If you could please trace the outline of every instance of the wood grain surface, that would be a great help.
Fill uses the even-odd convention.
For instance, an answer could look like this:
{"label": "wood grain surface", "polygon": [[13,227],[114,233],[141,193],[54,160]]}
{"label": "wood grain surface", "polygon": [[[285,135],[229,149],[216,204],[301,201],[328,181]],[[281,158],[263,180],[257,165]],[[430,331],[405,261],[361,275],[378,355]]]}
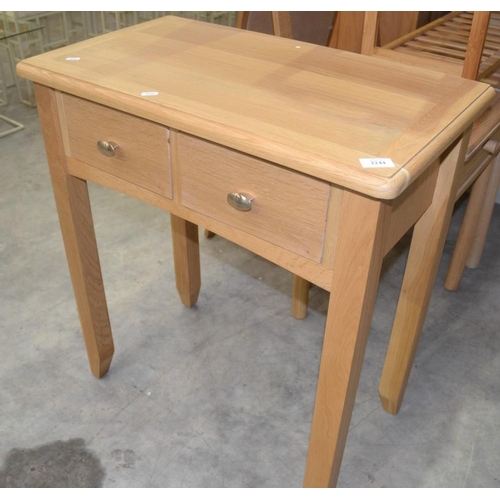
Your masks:
{"label": "wood grain surface", "polygon": [[[17,70],[20,76],[213,141],[380,199],[396,198],[456,136],[467,127],[471,116],[477,117],[493,97],[493,91],[487,85],[375,58],[234,28],[167,16],[162,18],[105,35],[28,59],[18,64]],[[359,162],[360,158],[380,157],[389,154],[395,164],[394,168],[364,169]],[[156,92],[158,95],[141,95],[145,92]]]}

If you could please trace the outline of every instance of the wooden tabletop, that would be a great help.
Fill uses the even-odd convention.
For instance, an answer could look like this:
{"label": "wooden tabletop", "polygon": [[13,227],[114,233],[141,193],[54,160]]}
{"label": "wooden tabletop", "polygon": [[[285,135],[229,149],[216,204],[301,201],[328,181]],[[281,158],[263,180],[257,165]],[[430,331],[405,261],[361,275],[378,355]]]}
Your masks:
{"label": "wooden tabletop", "polygon": [[[394,199],[481,113],[493,98],[495,92],[487,85],[435,72],[338,50],[223,26],[167,16],[30,58],[17,65],[18,74],[35,82],[140,116],[236,149],[380,199]],[[391,158],[395,167],[366,168],[361,165],[359,158]]]}

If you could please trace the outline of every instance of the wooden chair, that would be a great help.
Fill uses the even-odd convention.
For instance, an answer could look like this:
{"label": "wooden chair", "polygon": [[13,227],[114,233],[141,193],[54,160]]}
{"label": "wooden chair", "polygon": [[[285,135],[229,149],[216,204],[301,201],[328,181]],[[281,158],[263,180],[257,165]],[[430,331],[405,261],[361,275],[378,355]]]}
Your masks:
{"label": "wooden chair", "polygon": [[[465,78],[481,80],[491,84],[500,90],[500,14],[487,12],[453,12],[381,48],[375,46],[377,27],[377,12],[367,12],[365,16],[362,50],[364,54],[453,74],[460,74]],[[458,288],[466,260],[471,265],[478,262],[491,216],[500,178],[500,93],[494,103],[473,126],[467,154],[456,178],[456,200],[471,186],[471,191],[463,221],[445,282],[446,289],[454,290]],[[417,332],[394,328],[390,341],[379,388],[382,404],[387,411],[396,414],[401,404],[419,340]],[[405,276],[400,301],[405,301],[407,307],[399,307],[394,324],[403,324],[413,314],[411,301],[408,297],[412,292],[412,288],[418,277]],[[421,298],[420,302],[426,309],[431,296]],[[405,333],[395,334],[398,330]]]}
{"label": "wooden chair", "polygon": [[[376,46],[376,39],[383,39],[378,33],[381,16],[374,12],[345,14],[355,14],[354,25],[364,18],[362,45],[361,50],[363,54],[376,56],[403,63],[424,67],[483,81],[500,90],[500,12],[490,13],[452,12],[381,47]],[[495,161],[498,151],[498,98],[492,108],[474,127],[467,156],[457,192],[457,199],[473,184],[473,188],[445,281],[445,287],[449,290],[458,290],[464,267],[477,268],[481,257],[500,179],[500,160]],[[308,304],[309,285],[300,278],[295,276],[292,297],[292,309],[295,317],[306,317]],[[483,171],[487,172],[478,179]]]}

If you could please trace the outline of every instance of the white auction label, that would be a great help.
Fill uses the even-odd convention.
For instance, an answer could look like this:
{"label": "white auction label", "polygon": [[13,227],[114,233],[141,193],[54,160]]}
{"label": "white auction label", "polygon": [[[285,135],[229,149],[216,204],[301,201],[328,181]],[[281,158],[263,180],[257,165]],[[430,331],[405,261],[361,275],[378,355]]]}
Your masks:
{"label": "white auction label", "polygon": [[141,96],[155,96],[159,94],[159,92],[155,91],[145,91],[147,92],[143,92],[142,91]]}
{"label": "white auction label", "polygon": [[80,57],[67,57],[66,60],[69,61],[76,61],[80,60]]}
{"label": "white auction label", "polygon": [[393,162],[390,158],[360,158],[359,161],[363,168],[394,168],[395,166]]}

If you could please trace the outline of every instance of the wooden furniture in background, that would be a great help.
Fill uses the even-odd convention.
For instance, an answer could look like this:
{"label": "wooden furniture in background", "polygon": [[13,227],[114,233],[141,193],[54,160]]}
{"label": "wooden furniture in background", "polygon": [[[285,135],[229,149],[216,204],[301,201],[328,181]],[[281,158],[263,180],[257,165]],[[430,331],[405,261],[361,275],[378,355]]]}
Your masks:
{"label": "wooden furniture in background", "polygon": [[[472,12],[452,12],[380,48],[378,44],[383,24],[383,18],[395,13],[381,12],[373,22],[375,13],[366,13],[368,32],[364,39],[366,46],[362,49],[364,53],[388,58],[400,62],[461,75],[467,78],[478,79],[500,89],[500,14],[492,12],[490,24],[486,19],[490,14],[486,12],[478,13],[476,31],[471,34]],[[500,161],[497,157],[500,136],[497,130],[500,122],[500,105],[498,96],[496,101],[475,126],[457,190],[456,199],[460,198],[470,186],[474,186],[455,247],[444,286],[450,290],[457,290],[465,267],[477,268],[482,254],[500,180]],[[292,297],[292,309],[294,317],[301,318],[307,316],[309,288],[299,277],[294,277]],[[365,13],[348,13],[344,13],[344,21],[353,27],[361,19],[365,19]],[[352,35],[345,40],[350,49],[357,50],[357,46],[348,45],[358,37]],[[481,39],[484,34],[484,50],[477,46],[476,39]],[[342,24],[342,17],[337,17],[338,25]],[[469,40],[473,40],[470,47],[466,46]],[[483,171],[483,177],[478,178]]]}
{"label": "wooden furniture in background", "polygon": [[262,33],[271,34],[284,37],[325,46],[329,36],[331,27],[333,23],[335,12],[319,11],[312,11],[272,12],[253,11],[249,12],[238,12],[236,27]]}
{"label": "wooden furniture in background", "polygon": [[[312,11],[272,12],[251,11],[253,12],[239,12],[236,26],[244,29],[282,36],[286,36],[276,30],[276,17],[282,16],[281,24],[287,24],[286,33],[291,33],[290,38],[349,51],[360,53],[364,19],[364,11]],[[410,32],[417,28],[417,24],[426,17],[424,13],[413,11],[401,11],[391,12],[381,12],[380,20],[381,26],[379,40],[379,44],[385,44]]]}
{"label": "wooden furniture in background", "polygon": [[[490,78],[500,66],[500,15],[494,14],[490,23],[490,12],[453,12],[381,48],[376,47],[377,12],[366,12],[362,53],[412,66],[437,70],[453,75],[459,75],[470,80]],[[458,171],[456,185],[453,196],[456,201],[471,185],[472,189],[463,222],[444,285],[449,289],[457,290],[466,260],[475,236],[476,227],[480,230],[476,247],[484,242],[485,229],[489,224],[498,185],[500,163],[495,160],[500,150],[500,99],[498,93],[494,102],[474,124],[466,156]],[[407,275],[403,283],[403,289],[382,375],[379,390],[384,409],[395,414],[399,410],[404,394],[418,344],[421,327],[413,329],[400,327],[419,309],[426,310],[430,298],[416,291],[418,280],[429,278],[423,273],[436,273],[437,269],[423,269],[415,276]],[[419,238],[419,234],[414,234],[413,239]],[[414,256],[410,250],[410,261]]]}
{"label": "wooden furniture in background", "polygon": [[[494,90],[483,84],[324,47],[261,34],[172,17],[165,17],[26,60],[17,66],[19,74],[36,82],[36,96],[61,227],[91,370],[98,378],[107,372],[114,350],[86,182],[92,181],[160,207],[171,213],[176,282],[184,305],[194,305],[201,284],[197,224],[211,230],[330,292],[307,461],[304,486],[335,486],[338,477],[364,355],[383,257],[413,224],[417,234],[405,275],[421,275],[417,290],[428,297],[434,285],[434,274],[421,271],[437,267],[454,200],[456,169],[465,154],[471,126],[493,99]],[[99,108],[101,139],[82,150],[81,123],[94,117]],[[156,166],[148,170],[131,162],[138,150],[162,157],[159,179]],[[400,328],[419,329],[426,311],[417,309]],[[134,137],[116,125],[134,120]],[[315,209],[299,215],[292,207],[315,205]],[[235,210],[227,201],[239,199],[246,211]],[[378,157],[391,158],[392,162],[381,169]],[[160,130],[160,139],[140,130]],[[218,174],[225,182],[206,182]],[[286,235],[279,234],[282,223],[288,228]],[[367,159],[370,169],[360,163],[360,158]],[[96,149],[103,161],[95,161]]]}
{"label": "wooden furniture in background", "polygon": [[[363,29],[365,12],[360,11],[340,11],[335,14],[331,35],[327,44],[330,47],[353,52],[361,53],[361,43],[363,36]],[[380,13],[379,20],[380,28],[378,32],[377,45],[384,45],[416,29],[419,18],[419,12],[415,11],[386,11]]]}

